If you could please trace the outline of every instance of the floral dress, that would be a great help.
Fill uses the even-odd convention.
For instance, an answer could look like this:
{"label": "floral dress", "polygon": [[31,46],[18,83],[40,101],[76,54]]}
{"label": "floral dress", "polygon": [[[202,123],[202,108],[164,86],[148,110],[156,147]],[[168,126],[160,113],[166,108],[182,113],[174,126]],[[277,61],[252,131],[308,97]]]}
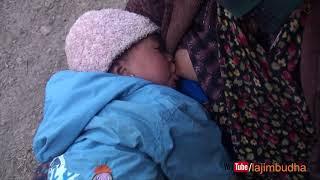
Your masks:
{"label": "floral dress", "polygon": [[[303,16],[299,13],[295,13],[283,27],[269,50],[262,47],[249,32],[243,32],[238,24],[242,24],[238,20],[234,19],[229,12],[221,7],[218,7],[217,16],[217,31],[218,59],[220,66],[221,77],[224,83],[224,87],[220,98],[211,104],[211,110],[221,126],[230,135],[236,160],[240,160],[261,163],[307,163],[315,138],[315,133],[314,124],[309,115],[306,103],[297,75],[298,67],[301,56],[301,48],[303,29]],[[269,173],[264,175],[251,174],[251,178],[276,179],[304,179],[309,176],[307,173],[293,174],[273,174]]]}

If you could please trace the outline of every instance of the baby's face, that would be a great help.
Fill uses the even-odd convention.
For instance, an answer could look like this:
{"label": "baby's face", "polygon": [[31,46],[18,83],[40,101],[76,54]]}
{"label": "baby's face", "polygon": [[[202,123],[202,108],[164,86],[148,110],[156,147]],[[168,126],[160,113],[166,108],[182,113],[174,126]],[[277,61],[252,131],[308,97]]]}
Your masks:
{"label": "baby's face", "polygon": [[124,61],[124,65],[127,70],[127,75],[134,75],[137,77],[154,82],[155,83],[163,85],[172,87],[176,87],[176,82],[178,78],[175,71],[175,64],[170,60],[172,60],[166,53],[158,40],[153,36],[149,36],[149,37],[141,41],[132,48],[131,48],[126,57],[126,60]]}

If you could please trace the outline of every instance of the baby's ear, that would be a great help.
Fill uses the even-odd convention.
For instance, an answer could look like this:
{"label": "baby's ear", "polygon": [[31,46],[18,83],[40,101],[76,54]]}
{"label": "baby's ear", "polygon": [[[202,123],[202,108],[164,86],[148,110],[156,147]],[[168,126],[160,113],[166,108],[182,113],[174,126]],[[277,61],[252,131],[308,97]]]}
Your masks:
{"label": "baby's ear", "polygon": [[125,61],[120,61],[112,67],[111,72],[115,74],[126,76],[129,76],[130,74],[128,71],[128,70],[124,62]]}

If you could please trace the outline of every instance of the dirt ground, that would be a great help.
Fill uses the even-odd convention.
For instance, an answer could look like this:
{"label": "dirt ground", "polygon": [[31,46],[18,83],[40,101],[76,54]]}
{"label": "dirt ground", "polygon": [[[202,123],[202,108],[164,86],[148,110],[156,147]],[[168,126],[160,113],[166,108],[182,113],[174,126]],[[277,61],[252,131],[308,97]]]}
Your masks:
{"label": "dirt ground", "polygon": [[93,9],[99,9],[109,7],[115,7],[120,8],[124,7],[126,0],[0,0],[0,180],[24,179],[31,179],[33,170],[37,164],[33,157],[31,144],[34,133],[42,116],[42,112],[45,83],[51,75],[55,72],[66,68],[64,49],[64,41],[68,30],[79,15],[88,10]]}

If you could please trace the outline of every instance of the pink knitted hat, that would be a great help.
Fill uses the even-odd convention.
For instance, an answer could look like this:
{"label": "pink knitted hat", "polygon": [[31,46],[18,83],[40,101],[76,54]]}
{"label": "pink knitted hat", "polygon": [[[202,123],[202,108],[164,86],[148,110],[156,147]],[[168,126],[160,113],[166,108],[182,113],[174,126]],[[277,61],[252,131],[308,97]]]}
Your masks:
{"label": "pink knitted hat", "polygon": [[113,61],[125,51],[131,47],[135,43],[145,38],[149,35],[159,30],[159,28],[146,17],[126,11],[118,9],[105,9],[101,10],[90,11],[80,16],[71,28],[67,36],[65,48],[69,69],[77,71],[108,71]]}

